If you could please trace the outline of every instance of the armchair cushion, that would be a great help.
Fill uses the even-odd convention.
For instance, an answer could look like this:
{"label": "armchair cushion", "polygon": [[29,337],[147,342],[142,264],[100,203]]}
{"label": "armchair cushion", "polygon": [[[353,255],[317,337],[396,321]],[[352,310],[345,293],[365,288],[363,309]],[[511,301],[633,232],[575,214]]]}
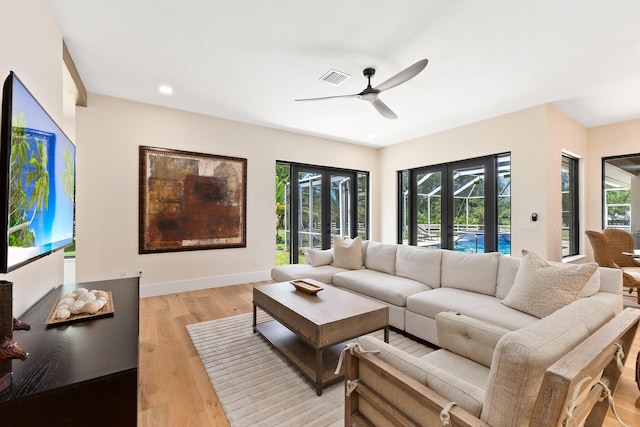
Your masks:
{"label": "armchair cushion", "polygon": [[427,386],[437,393],[454,402],[475,416],[479,416],[481,411],[484,397],[483,389],[472,383],[427,361],[407,353],[371,336],[363,336],[357,340],[360,345],[365,351],[379,350],[376,356],[400,371]]}

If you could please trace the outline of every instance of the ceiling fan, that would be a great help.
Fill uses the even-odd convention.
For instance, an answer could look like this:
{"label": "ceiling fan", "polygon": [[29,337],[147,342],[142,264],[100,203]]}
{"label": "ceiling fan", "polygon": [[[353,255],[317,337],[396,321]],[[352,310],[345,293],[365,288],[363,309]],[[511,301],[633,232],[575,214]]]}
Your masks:
{"label": "ceiling fan", "polygon": [[374,88],[371,85],[371,79],[375,74],[375,68],[365,68],[362,73],[368,80],[368,85],[363,91],[357,94],[333,96],[315,98],[297,99],[294,101],[311,101],[342,98],[358,98],[370,102],[381,115],[389,119],[396,119],[397,115],[383,102],[379,99],[378,95],[382,92],[404,83],[417,75],[426,67],[428,60],[422,59],[398,73]]}

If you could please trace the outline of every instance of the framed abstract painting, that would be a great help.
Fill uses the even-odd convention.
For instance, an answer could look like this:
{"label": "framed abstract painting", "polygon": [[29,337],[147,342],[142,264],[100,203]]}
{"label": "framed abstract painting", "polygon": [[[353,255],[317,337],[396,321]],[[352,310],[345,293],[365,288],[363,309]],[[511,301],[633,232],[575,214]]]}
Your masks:
{"label": "framed abstract painting", "polygon": [[139,254],[162,252],[246,247],[246,191],[247,159],[143,146],[139,146]]}

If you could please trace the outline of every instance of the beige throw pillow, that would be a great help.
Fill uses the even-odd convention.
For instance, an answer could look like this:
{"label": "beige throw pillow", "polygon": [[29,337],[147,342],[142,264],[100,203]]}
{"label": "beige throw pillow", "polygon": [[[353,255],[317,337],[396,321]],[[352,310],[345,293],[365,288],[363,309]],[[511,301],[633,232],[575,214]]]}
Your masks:
{"label": "beige throw pillow", "polygon": [[363,263],[363,259],[362,240],[359,236],[354,239],[343,239],[337,236],[334,236],[333,241],[333,265],[337,267],[349,269],[353,270],[362,268]]}
{"label": "beige throw pillow", "polygon": [[597,269],[598,264],[594,263],[575,265],[551,265],[533,253],[523,250],[523,257],[512,287],[502,302],[507,306],[540,318],[547,316],[562,307],[578,299],[583,288],[589,279]]}
{"label": "beige throw pillow", "polygon": [[307,254],[310,265],[314,267],[320,266],[327,265],[331,264],[333,260],[333,250],[331,249],[324,250],[314,249],[308,249]]}

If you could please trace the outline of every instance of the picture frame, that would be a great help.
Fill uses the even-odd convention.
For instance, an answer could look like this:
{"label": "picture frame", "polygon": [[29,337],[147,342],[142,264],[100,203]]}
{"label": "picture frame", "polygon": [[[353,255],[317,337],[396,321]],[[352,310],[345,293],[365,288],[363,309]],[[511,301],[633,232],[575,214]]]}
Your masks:
{"label": "picture frame", "polygon": [[139,254],[149,253],[246,247],[246,193],[247,159],[163,148],[139,146]]}

